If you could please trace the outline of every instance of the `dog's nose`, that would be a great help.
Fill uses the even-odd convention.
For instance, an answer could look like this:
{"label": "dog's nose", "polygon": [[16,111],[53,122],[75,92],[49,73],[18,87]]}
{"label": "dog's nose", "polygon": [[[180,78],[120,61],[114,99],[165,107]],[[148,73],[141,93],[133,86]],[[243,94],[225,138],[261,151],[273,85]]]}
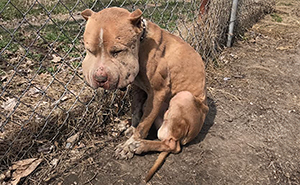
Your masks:
{"label": "dog's nose", "polygon": [[101,85],[105,83],[106,81],[107,83],[108,77],[108,76],[103,67],[99,67],[101,68],[98,68],[95,72],[93,76],[94,80],[96,81]]}
{"label": "dog's nose", "polygon": [[105,83],[107,81],[108,77],[105,75],[101,76],[103,75],[96,75],[94,78],[95,80],[101,84]]}

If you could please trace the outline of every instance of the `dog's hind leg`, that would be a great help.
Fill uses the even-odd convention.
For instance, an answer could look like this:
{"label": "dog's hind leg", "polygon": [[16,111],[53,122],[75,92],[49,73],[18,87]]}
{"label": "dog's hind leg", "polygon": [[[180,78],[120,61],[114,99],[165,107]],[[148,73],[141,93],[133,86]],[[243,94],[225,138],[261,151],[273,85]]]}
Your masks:
{"label": "dog's hind leg", "polygon": [[154,151],[178,153],[180,150],[180,144],[184,145],[189,142],[197,136],[201,129],[203,125],[208,109],[207,105],[200,102],[188,91],[183,91],[176,94],[171,100],[169,105],[169,109],[165,113],[163,122],[161,126],[158,130],[157,134],[159,141],[156,141],[141,139],[136,140],[130,144],[129,149],[133,152],[137,154],[141,154],[143,152]]}
{"label": "dog's hind leg", "polygon": [[133,152],[137,154],[141,154],[143,152],[154,151],[158,151],[162,152],[149,172],[146,177],[146,181],[150,180],[150,179],[169,153],[176,153],[180,152],[181,148],[181,144],[184,145],[189,142],[197,136],[201,129],[204,122],[205,117],[208,111],[208,106],[198,101],[190,92],[186,91],[181,92],[176,94],[170,101],[169,108],[164,115],[164,120],[161,126],[158,131],[158,138],[161,141],[154,141],[142,139],[135,141],[129,145],[129,149]]}

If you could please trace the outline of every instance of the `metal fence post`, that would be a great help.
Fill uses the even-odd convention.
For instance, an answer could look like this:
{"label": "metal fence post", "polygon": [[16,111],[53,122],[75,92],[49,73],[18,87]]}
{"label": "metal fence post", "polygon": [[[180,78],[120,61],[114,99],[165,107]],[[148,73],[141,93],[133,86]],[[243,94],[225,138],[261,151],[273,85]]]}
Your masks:
{"label": "metal fence post", "polygon": [[227,43],[227,47],[231,47],[232,41],[233,36],[234,26],[236,19],[237,10],[238,0],[233,0],[232,8],[231,13],[230,21],[229,26],[229,30]]}

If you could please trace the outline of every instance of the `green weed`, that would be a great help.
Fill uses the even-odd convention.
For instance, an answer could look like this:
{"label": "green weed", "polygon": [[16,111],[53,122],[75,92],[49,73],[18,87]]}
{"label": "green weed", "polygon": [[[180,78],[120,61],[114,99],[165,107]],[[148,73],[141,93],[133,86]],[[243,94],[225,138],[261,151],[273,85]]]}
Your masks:
{"label": "green weed", "polygon": [[282,22],[283,21],[281,17],[277,14],[276,13],[272,13],[271,16],[273,19],[274,20],[277,22]]}
{"label": "green weed", "polygon": [[0,76],[3,76],[5,73],[1,68],[0,71]]}
{"label": "green weed", "polygon": [[57,67],[56,66],[52,66],[47,68],[48,72],[51,72],[49,73],[53,74],[57,71]]}
{"label": "green weed", "polygon": [[76,61],[74,63],[73,61],[71,65],[75,68],[82,66],[81,65],[81,63]]}

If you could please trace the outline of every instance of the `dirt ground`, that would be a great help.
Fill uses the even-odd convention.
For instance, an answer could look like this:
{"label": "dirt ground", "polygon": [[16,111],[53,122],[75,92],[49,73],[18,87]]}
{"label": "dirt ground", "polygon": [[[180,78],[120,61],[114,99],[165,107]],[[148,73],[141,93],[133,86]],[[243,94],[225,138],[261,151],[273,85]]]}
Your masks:
{"label": "dirt ground", "polygon": [[[277,1],[275,13],[267,16],[251,28],[240,40],[235,42],[234,47],[225,49],[218,60],[219,66],[207,66],[208,92],[210,111],[203,129],[197,139],[183,149],[181,153],[169,155],[165,162],[149,183],[154,185],[163,184],[279,184],[300,184],[300,56],[300,0],[295,0]],[[113,156],[115,146],[126,139],[124,135],[120,140],[107,141],[101,144],[98,148],[93,150],[75,165],[49,182],[55,184],[141,184],[142,179],[153,164],[159,153],[153,153],[135,157],[130,160],[116,160]]]}

